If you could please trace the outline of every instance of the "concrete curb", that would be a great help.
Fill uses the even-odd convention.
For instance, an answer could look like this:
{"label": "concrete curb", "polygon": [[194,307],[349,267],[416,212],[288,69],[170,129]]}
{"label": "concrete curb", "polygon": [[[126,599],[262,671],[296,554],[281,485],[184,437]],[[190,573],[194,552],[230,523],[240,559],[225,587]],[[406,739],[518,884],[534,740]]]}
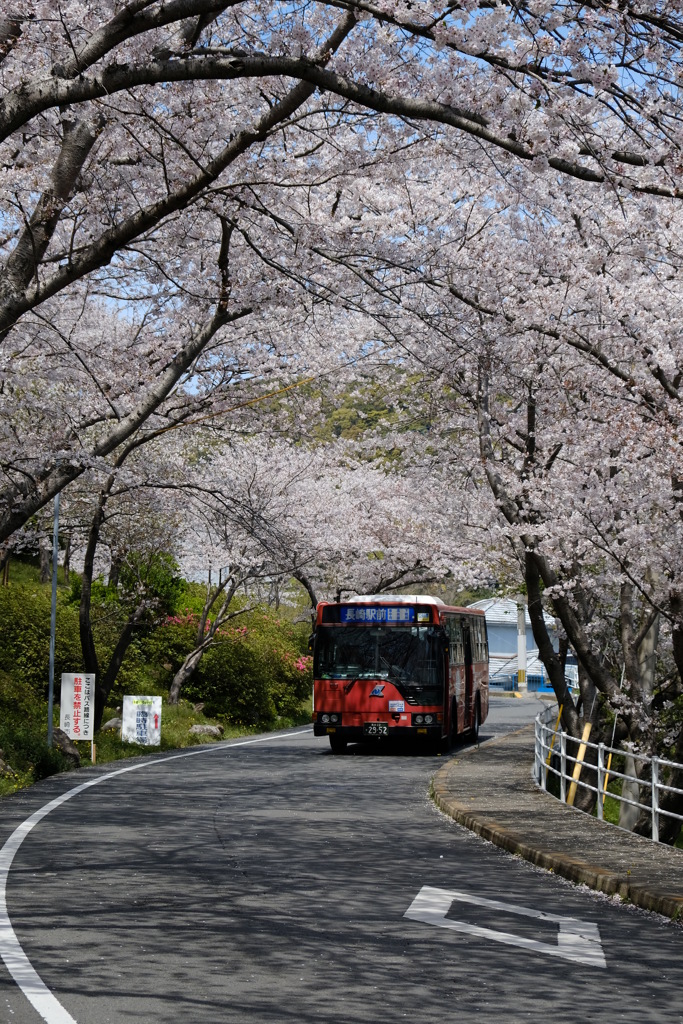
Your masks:
{"label": "concrete curb", "polygon": [[[540,848],[537,843],[531,843],[524,837],[524,823],[521,819],[519,828],[505,827],[495,820],[481,813],[474,812],[454,797],[451,781],[458,771],[458,762],[450,761],[433,776],[431,796],[440,810],[471,831],[507,851],[578,884],[582,884],[608,895],[617,895],[643,909],[661,914],[674,920],[683,920],[683,898],[658,888],[631,881],[627,872],[593,864],[567,851]],[[468,759],[482,755],[488,747],[503,744],[526,730],[522,729],[479,747],[458,749],[458,761],[465,755]],[[555,801],[564,815],[581,815],[583,828],[604,825],[595,819]],[[531,753],[528,765],[529,786],[540,792],[531,778]],[[628,833],[624,833],[624,844],[634,838]],[[605,826],[618,834],[616,827]],[[526,789],[525,781],[520,784]]]}

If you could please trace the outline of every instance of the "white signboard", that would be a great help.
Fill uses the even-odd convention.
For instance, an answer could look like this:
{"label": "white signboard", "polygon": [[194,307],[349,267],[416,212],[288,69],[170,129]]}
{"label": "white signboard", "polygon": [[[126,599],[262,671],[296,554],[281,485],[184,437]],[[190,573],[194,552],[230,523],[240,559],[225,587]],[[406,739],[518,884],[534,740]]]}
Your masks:
{"label": "white signboard", "polygon": [[122,716],[122,726],[121,737],[123,741],[144,745],[160,745],[160,735],[162,700],[160,696],[129,696],[123,697]]}
{"label": "white signboard", "polygon": [[71,740],[93,740],[93,734],[95,687],[95,674],[78,674],[62,673],[61,678],[60,711],[60,727]]}

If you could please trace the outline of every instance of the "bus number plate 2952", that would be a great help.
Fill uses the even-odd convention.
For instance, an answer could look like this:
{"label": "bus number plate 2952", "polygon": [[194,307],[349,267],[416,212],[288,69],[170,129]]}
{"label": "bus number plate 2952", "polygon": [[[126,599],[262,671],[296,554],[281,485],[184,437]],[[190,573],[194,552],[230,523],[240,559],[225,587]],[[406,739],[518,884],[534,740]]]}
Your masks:
{"label": "bus number plate 2952", "polygon": [[363,727],[364,735],[371,736],[388,736],[388,723],[384,722],[366,722]]}

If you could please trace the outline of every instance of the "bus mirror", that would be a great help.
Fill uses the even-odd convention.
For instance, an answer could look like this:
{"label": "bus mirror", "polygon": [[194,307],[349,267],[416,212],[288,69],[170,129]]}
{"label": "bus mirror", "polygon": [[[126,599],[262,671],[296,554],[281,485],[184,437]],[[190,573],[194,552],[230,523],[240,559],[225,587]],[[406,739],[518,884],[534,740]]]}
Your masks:
{"label": "bus mirror", "polygon": [[315,637],[315,633],[312,633],[309,638],[308,643],[308,651],[311,652],[313,651],[314,641]]}

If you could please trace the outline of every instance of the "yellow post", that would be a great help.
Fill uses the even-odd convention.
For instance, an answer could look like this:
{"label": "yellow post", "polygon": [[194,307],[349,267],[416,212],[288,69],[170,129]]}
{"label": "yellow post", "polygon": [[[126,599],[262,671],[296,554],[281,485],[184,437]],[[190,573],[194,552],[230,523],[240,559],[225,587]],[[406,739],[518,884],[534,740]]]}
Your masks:
{"label": "yellow post", "polygon": [[573,781],[570,786],[566,801],[568,805],[573,806],[575,798],[578,782],[583,764],[582,764],[585,753],[588,740],[591,732],[592,723],[588,722],[584,727],[582,737],[572,775]]}
{"label": "yellow post", "polygon": [[602,806],[604,811],[604,806],[607,790],[608,783],[610,775],[610,771],[612,758],[612,752],[610,752],[608,756],[607,764],[606,769],[604,780],[604,785],[602,797]]}

